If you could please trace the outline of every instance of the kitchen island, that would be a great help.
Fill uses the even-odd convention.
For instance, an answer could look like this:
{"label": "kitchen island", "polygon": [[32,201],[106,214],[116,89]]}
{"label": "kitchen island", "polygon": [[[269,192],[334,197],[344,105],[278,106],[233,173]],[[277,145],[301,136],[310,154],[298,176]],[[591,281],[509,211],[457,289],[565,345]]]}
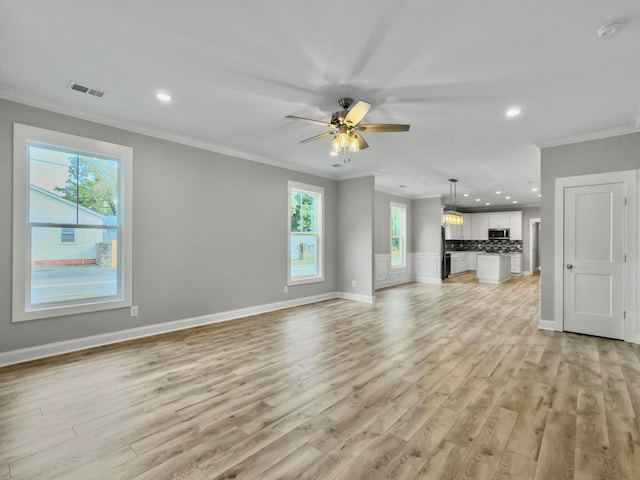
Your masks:
{"label": "kitchen island", "polygon": [[511,278],[511,257],[509,254],[491,253],[487,253],[483,254],[479,254],[477,258],[477,271],[476,275],[479,282],[497,284],[501,283]]}

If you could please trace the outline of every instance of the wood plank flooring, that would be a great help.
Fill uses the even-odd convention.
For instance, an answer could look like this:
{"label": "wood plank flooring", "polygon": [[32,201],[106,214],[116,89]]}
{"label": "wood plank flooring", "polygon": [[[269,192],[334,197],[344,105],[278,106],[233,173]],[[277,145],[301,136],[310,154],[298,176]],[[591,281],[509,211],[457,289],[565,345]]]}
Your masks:
{"label": "wood plank flooring", "polygon": [[501,285],[485,285],[462,276],[442,285],[409,284],[377,291],[377,304],[334,300],[0,369],[0,479],[124,479],[260,480],[448,479],[545,480],[566,479],[640,479],[640,347],[599,338],[538,330],[539,289],[537,276],[516,277]]}

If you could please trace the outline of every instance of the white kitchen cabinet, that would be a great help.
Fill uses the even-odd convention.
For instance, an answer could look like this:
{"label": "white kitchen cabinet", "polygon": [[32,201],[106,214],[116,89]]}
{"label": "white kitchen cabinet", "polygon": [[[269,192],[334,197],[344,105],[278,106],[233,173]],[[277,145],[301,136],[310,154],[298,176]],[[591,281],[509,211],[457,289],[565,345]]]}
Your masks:
{"label": "white kitchen cabinet", "polygon": [[522,273],[522,253],[511,253],[511,273],[520,274]]}
{"label": "white kitchen cabinet", "polygon": [[450,273],[453,275],[464,272],[468,271],[467,264],[467,257],[466,253],[451,253],[451,266]]}
{"label": "white kitchen cabinet", "polygon": [[473,240],[472,231],[473,214],[462,214],[464,222],[462,226],[462,240]]}
{"label": "white kitchen cabinet", "polygon": [[478,256],[477,275],[478,282],[496,284],[501,283],[511,278],[510,268],[510,256],[507,254],[483,254]]}
{"label": "white kitchen cabinet", "polygon": [[463,235],[462,231],[463,225],[457,225],[445,224],[445,240],[463,240]]}
{"label": "white kitchen cabinet", "polygon": [[485,213],[477,213],[473,214],[472,225],[472,240],[488,240],[488,228],[489,214]]}
{"label": "white kitchen cabinet", "polygon": [[510,240],[523,240],[523,212],[521,211],[509,212],[510,222]]}
{"label": "white kitchen cabinet", "polygon": [[467,269],[470,271],[476,271],[477,269],[477,255],[479,255],[475,252],[467,252]]}
{"label": "white kitchen cabinet", "polygon": [[510,212],[493,212],[488,214],[489,218],[488,219],[488,228],[510,228]]}

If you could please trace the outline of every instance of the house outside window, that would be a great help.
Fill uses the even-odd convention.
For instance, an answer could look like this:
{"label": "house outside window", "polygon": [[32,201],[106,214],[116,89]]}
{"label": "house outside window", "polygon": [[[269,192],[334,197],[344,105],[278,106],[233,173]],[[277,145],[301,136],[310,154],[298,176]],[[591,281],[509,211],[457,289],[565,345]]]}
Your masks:
{"label": "house outside window", "polygon": [[391,202],[391,243],[391,267],[395,268],[406,267],[406,215],[407,207],[403,204]]}
{"label": "house outside window", "polygon": [[14,124],[14,185],[13,322],[131,306],[131,176],[132,148],[19,124]]}
{"label": "house outside window", "polygon": [[324,189],[321,187],[288,181],[288,190],[288,285],[293,285],[307,283],[324,281],[323,254],[324,243],[323,236],[323,213]]}

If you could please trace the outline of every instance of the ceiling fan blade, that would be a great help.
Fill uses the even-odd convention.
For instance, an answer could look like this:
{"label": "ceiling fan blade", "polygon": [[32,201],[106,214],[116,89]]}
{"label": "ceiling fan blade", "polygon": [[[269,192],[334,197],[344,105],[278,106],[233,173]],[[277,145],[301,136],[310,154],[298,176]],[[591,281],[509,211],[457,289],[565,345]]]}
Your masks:
{"label": "ceiling fan blade", "polygon": [[411,125],[403,124],[364,124],[362,125],[357,125],[354,129],[359,131],[376,132],[400,132],[409,131]]}
{"label": "ceiling fan blade", "polygon": [[332,132],[327,132],[308,138],[304,140],[300,141],[300,143],[305,143],[313,141],[324,138],[330,136],[335,135],[336,131],[330,131]]}
{"label": "ceiling fan blade", "polygon": [[363,101],[358,101],[349,111],[346,116],[344,122],[348,125],[357,125],[366,115],[371,107],[371,104]]}
{"label": "ceiling fan blade", "polygon": [[306,118],[292,115],[288,115],[285,117],[289,119],[300,120],[314,124],[327,127],[330,128],[335,128],[335,125],[322,121]]}
{"label": "ceiling fan blade", "polygon": [[361,150],[369,147],[368,143],[365,140],[362,135],[361,136],[358,132],[352,131],[352,135],[353,135],[358,139],[359,145],[359,149]]}

